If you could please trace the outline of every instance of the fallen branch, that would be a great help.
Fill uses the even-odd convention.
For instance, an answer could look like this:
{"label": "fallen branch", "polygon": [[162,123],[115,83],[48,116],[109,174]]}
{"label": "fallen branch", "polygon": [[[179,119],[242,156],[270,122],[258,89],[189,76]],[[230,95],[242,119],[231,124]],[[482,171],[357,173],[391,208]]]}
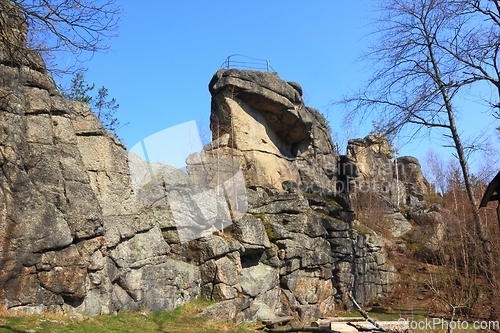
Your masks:
{"label": "fallen branch", "polygon": [[283,325],[294,319],[292,316],[288,316],[284,317],[279,317],[272,319],[263,320],[262,323],[264,325],[269,328],[274,328],[270,326],[272,326],[277,324],[281,324]]}
{"label": "fallen branch", "polygon": [[[384,325],[388,330],[388,332],[395,333],[406,333],[411,332],[407,321],[403,321],[397,320],[399,321],[383,321]],[[359,332],[369,332],[378,331],[372,323],[365,322],[361,323],[357,322],[357,323],[350,322],[346,324],[355,328]]]}
{"label": "fallen branch", "polygon": [[297,332],[314,332],[333,333],[340,333],[342,332],[332,330],[328,328],[320,327],[308,327],[304,326],[302,327],[294,327],[279,329],[264,328],[265,333],[266,332],[280,333]]}
{"label": "fallen branch", "polygon": [[356,301],[350,292],[348,294],[349,299],[353,302],[354,305],[357,309],[360,314],[370,323],[374,326],[376,331],[384,332],[388,332],[390,331],[386,328],[379,325],[375,320],[370,317],[366,311],[364,311]]}

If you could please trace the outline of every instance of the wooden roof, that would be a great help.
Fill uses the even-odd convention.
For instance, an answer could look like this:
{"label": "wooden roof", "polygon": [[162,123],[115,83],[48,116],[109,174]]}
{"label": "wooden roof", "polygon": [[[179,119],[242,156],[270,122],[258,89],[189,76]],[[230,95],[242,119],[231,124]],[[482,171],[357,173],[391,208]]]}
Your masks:
{"label": "wooden roof", "polygon": [[480,208],[482,207],[486,207],[489,201],[500,201],[500,171],[493,179],[488,186],[483,197],[479,206]]}

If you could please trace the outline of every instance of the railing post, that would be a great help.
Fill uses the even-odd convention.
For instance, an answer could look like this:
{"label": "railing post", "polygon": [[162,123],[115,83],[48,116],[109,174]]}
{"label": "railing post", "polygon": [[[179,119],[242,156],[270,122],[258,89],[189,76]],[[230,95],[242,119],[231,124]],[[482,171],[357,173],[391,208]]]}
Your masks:
{"label": "railing post", "polygon": [[[273,70],[270,64],[270,60],[264,59],[251,58],[247,57],[238,54],[233,56],[241,56],[245,58],[251,59],[251,61],[239,61],[238,58],[235,62],[234,68],[240,68],[238,67],[245,68],[256,69],[260,71],[261,71],[265,70],[262,67],[262,63],[265,62],[265,69],[268,73],[272,70]],[[231,64],[231,57],[232,55],[228,56],[227,55],[226,61],[221,65],[221,69],[222,68],[230,69],[232,65]]]}

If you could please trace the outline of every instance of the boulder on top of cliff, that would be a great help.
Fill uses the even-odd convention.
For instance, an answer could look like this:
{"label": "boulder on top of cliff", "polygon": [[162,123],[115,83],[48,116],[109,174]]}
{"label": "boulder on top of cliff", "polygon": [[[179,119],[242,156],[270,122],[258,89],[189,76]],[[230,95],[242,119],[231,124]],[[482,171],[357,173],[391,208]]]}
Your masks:
{"label": "boulder on top of cliff", "polygon": [[[331,190],[334,186],[334,178],[336,161],[333,155],[333,145],[326,121],[318,111],[305,106],[301,96],[302,89],[297,83],[283,81],[274,73],[255,71],[230,69],[217,71],[210,82],[209,89],[212,95],[211,118],[211,129],[214,140],[228,135],[227,146],[218,148],[219,141],[213,141],[220,153],[229,154],[241,163],[247,184],[267,186],[280,189],[284,181],[291,180],[301,184],[306,190],[320,185]],[[213,153],[214,143],[210,145]]]}
{"label": "boulder on top of cliff", "polygon": [[[296,89],[273,73],[265,72],[230,69],[231,70],[218,70],[210,82],[209,89],[212,96],[221,95],[231,97],[236,97],[252,108],[258,110],[274,133],[286,143],[293,144],[309,137],[309,133],[313,120],[309,112],[300,107],[303,103],[301,96]],[[218,130],[213,126],[221,125],[230,128],[230,118],[225,113],[226,109],[212,105],[218,101],[212,101],[211,129],[214,134]]]}

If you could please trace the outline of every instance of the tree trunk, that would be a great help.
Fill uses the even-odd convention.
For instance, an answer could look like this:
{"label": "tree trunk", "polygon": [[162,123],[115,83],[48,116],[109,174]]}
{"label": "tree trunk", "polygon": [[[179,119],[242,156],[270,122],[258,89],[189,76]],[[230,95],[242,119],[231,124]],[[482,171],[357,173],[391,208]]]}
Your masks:
{"label": "tree trunk", "polygon": [[490,299],[490,306],[491,308],[490,317],[494,318],[498,317],[498,310],[496,310],[495,302],[498,298],[499,294],[496,287],[496,279],[495,275],[492,271],[493,264],[495,259],[492,251],[492,247],[486,230],[481,220],[476,200],[473,192],[468,165],[465,155],[463,146],[456,125],[454,113],[450,97],[445,83],[443,82],[437,61],[434,54],[433,44],[431,35],[425,31],[426,46],[428,50],[433,72],[432,75],[435,83],[437,84],[447,113],[451,135],[457,154],[469,202],[472,210],[476,232],[481,242],[482,248],[485,254],[482,270],[486,277],[492,285]]}

